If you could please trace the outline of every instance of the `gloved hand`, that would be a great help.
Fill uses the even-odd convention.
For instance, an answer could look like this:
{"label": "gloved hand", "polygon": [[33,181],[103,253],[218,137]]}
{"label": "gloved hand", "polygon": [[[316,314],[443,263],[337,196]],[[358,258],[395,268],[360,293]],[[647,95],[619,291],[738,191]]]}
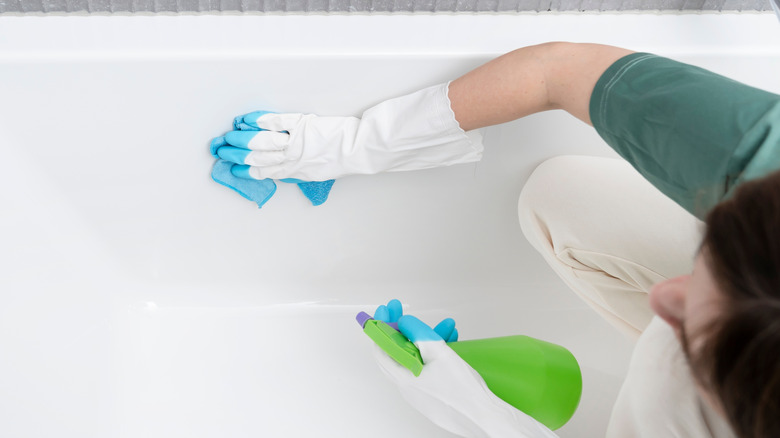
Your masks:
{"label": "gloved hand", "polygon": [[[252,128],[240,122],[243,116],[239,116],[234,121],[234,129],[237,130],[212,140],[210,146],[211,153],[217,160],[212,171],[212,178],[217,182],[232,189],[244,197],[257,203],[260,208],[272,197],[276,190],[276,185],[272,179],[266,179],[256,180],[246,175],[245,159],[250,151],[233,147],[226,141],[226,137],[236,137],[235,132],[242,130],[248,130],[259,132],[260,128]],[[335,180],[307,182],[295,179],[284,179],[283,182],[295,183],[307,198],[316,206],[320,205],[326,201]]]}
{"label": "gloved hand", "polygon": [[[389,301],[387,305],[380,305],[376,310],[373,318],[386,323],[397,330],[399,321],[403,316],[403,305],[399,300],[394,299]],[[455,321],[451,318],[446,318],[439,323],[433,330],[446,342],[456,342],[458,339],[458,331],[455,325]]]}
{"label": "gloved hand", "polygon": [[441,84],[407,95],[385,101],[365,111],[361,117],[325,117],[297,113],[279,114],[261,111],[237,117],[234,123],[236,130],[212,141],[212,151],[222,159],[239,164],[233,167],[233,174],[238,177],[257,179],[285,179],[292,178],[304,181],[325,181],[353,174],[372,174],[387,171],[415,170],[478,161],[481,157],[483,148],[480,134],[476,131],[464,132],[456,121],[447,96],[448,84]]}
{"label": "gloved hand", "polygon": [[457,435],[468,438],[558,438],[556,434],[542,424],[500,399],[491,392],[480,375],[462,359],[446,344],[445,339],[451,342],[453,336],[458,339],[454,321],[447,319],[432,329],[414,316],[402,314],[401,303],[394,299],[386,306],[379,306],[373,318],[390,323],[397,322],[398,330],[418,347],[424,362],[423,369],[418,378],[382,351],[379,347],[375,347],[375,357],[381,369],[398,387],[404,398],[414,407],[437,425]]}

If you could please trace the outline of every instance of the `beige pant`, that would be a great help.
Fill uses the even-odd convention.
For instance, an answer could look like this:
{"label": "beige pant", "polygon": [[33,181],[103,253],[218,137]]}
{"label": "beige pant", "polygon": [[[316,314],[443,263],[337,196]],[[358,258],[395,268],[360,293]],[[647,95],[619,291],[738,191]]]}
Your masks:
{"label": "beige pant", "polygon": [[604,318],[623,332],[636,339],[647,326],[653,314],[648,303],[648,292],[653,284],[668,278],[690,273],[702,233],[702,223],[655,188],[626,162],[618,159],[577,156],[562,156],[548,160],[536,168],[524,188],[519,200],[519,220],[525,236],[569,287]]}

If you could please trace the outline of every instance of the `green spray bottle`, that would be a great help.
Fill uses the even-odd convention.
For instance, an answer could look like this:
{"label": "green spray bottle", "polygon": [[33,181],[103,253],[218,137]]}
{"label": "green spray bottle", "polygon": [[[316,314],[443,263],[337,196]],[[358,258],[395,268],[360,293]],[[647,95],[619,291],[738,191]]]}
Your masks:
{"label": "green spray bottle", "polygon": [[[578,362],[568,350],[558,345],[521,335],[452,342],[447,343],[460,357],[479,373],[491,391],[498,397],[553,430],[560,428],[572,417],[580,401],[582,390],[582,377]],[[376,320],[363,311],[356,318],[366,334],[386,353],[417,376],[422,372],[423,362],[418,349],[391,324]]]}

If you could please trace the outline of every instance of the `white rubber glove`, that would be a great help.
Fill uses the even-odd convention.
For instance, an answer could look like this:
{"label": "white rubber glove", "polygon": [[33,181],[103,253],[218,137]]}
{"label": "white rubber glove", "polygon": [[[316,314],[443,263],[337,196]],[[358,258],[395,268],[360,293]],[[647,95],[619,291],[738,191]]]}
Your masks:
{"label": "white rubber glove", "polygon": [[500,399],[491,392],[480,375],[448,346],[441,335],[439,325],[435,331],[412,315],[402,315],[398,320],[398,329],[418,347],[424,363],[421,374],[417,377],[375,346],[375,357],[381,369],[398,387],[404,398],[414,407],[437,425],[457,435],[468,438],[559,438],[556,434],[539,422]]}
{"label": "white rubber glove", "polygon": [[455,119],[447,94],[449,84],[440,84],[411,94],[385,101],[365,111],[361,117],[324,117],[308,114],[278,114],[261,111],[237,117],[234,123],[235,130],[212,142],[212,152],[227,160],[239,165],[232,168],[235,176],[256,179],[278,179],[293,178],[305,181],[323,181],[353,174],[371,174],[388,171],[415,170],[477,161],[481,159],[483,148],[481,136],[477,131],[464,132]]}

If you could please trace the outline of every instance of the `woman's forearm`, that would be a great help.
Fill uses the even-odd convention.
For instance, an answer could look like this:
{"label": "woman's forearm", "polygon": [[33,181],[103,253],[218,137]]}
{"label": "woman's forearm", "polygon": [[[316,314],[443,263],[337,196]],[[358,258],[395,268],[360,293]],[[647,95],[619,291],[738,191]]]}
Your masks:
{"label": "woman's forearm", "polygon": [[563,109],[586,123],[591,124],[588,108],[592,91],[598,79],[611,64],[633,51],[616,47],[594,44],[558,43],[548,43],[516,50],[500,57],[472,71],[452,82],[449,89],[449,98],[456,118],[464,131],[506,122],[539,112],[554,109]]}

